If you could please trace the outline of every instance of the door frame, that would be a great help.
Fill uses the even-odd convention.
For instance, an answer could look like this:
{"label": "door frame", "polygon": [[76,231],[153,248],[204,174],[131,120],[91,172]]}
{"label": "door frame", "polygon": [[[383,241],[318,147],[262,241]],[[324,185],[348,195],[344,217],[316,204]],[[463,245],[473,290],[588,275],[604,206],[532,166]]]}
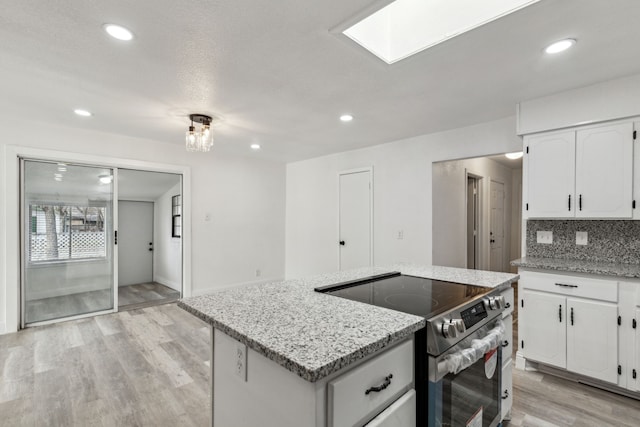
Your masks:
{"label": "door frame", "polygon": [[[493,178],[489,177],[489,185],[488,222],[489,232],[492,233],[491,220],[491,211],[492,207],[491,198],[491,187],[492,183],[502,184],[503,188],[503,199],[502,206],[503,210],[502,223],[502,229],[503,233],[502,238],[502,256],[500,262],[501,268],[500,272],[505,272],[507,269],[506,264],[507,252],[505,247],[506,241],[505,243],[506,225],[505,227],[507,213],[505,204],[506,196],[506,184],[503,182]],[[489,235],[488,260],[488,270],[491,270],[491,245],[490,241],[491,239],[491,235]]]}
{"label": "door frame", "polygon": [[345,170],[338,172],[336,177],[337,197],[337,217],[336,221],[337,225],[336,234],[337,236],[336,243],[338,243],[337,252],[337,270],[340,271],[341,267],[341,260],[339,243],[340,239],[340,189],[340,176],[345,175],[367,172],[369,173],[369,180],[370,184],[369,193],[369,215],[370,219],[369,236],[370,241],[369,266],[373,266],[374,254],[374,239],[373,241],[374,234],[373,232],[374,228],[373,224],[374,218],[374,214],[373,210],[374,204],[374,181],[373,166],[367,166],[369,167],[364,167]]}
{"label": "door frame", "polygon": [[[118,193],[117,174],[119,168],[156,172],[172,173],[182,175],[182,226],[183,234],[181,239],[182,253],[182,296],[187,297],[192,295],[191,270],[191,174],[189,166],[158,163],[113,157],[108,157],[11,145],[6,145],[4,155],[4,182],[6,206],[3,219],[0,211],[0,228],[5,236],[5,294],[4,302],[5,306],[6,324],[3,326],[0,318],[0,333],[16,332],[22,324],[21,266],[20,257],[22,227],[15,227],[21,223],[21,197],[20,158],[114,168],[114,230],[118,231],[117,214],[117,197]],[[114,247],[114,309],[105,311],[107,313],[117,312],[117,245]],[[92,314],[63,318],[67,320],[97,315]],[[49,321],[37,324],[51,323],[56,321]]]}
{"label": "door frame", "polygon": [[[487,253],[488,250],[487,245],[488,244],[487,233],[488,224],[486,224],[487,218],[487,214],[486,191],[485,187],[487,180],[491,177],[483,176],[465,168],[464,179],[465,215],[465,225],[468,221],[467,214],[467,184],[469,178],[475,179],[477,184],[477,215],[476,254],[476,270],[486,270],[489,257]],[[467,244],[467,240],[465,237],[465,260],[468,249]]]}

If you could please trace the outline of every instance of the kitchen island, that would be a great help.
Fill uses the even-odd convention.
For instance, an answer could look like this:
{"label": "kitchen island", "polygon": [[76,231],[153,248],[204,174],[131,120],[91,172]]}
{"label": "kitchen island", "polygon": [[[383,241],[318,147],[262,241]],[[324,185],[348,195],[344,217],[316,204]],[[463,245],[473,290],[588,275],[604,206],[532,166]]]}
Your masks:
{"label": "kitchen island", "polygon": [[[314,292],[316,287],[397,271],[407,275],[489,287],[507,287],[517,279],[518,275],[432,266],[398,265],[387,268],[367,268],[312,277],[224,290],[213,294],[181,300],[179,306],[212,325],[213,356],[211,365],[213,387],[212,398],[213,418],[215,427],[250,425],[303,425],[318,426],[340,424],[327,415],[327,407],[335,404],[327,401],[326,384],[358,366],[366,367],[381,354],[385,355],[411,341],[414,333],[425,326],[425,318]],[[399,394],[406,388],[401,381],[395,381]],[[390,403],[382,400],[372,406]]]}

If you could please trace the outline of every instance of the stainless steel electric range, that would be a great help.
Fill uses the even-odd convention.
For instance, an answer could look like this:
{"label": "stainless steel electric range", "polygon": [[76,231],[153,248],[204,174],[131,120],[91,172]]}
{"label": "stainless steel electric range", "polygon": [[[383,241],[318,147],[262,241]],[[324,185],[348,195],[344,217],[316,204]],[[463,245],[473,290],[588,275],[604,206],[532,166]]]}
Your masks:
{"label": "stainless steel electric range", "polygon": [[416,333],[415,348],[415,386],[417,398],[416,418],[418,426],[440,427],[497,426],[501,423],[501,371],[504,328],[501,315],[505,307],[505,300],[496,289],[404,275],[395,272],[317,288],[316,291],[369,304],[425,317],[427,322],[426,327]]}

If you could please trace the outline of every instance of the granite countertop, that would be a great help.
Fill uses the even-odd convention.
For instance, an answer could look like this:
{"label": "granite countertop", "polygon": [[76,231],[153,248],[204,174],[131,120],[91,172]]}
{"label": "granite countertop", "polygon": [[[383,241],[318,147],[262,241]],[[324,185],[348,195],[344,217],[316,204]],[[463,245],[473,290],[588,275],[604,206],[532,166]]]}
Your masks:
{"label": "granite countertop", "polygon": [[524,257],[516,260],[511,261],[511,265],[524,268],[542,269],[602,275],[633,278],[640,278],[640,264],[635,264],[617,263],[567,259],[528,257]]}
{"label": "granite countertop", "polygon": [[421,266],[404,264],[383,268],[367,268],[334,273],[307,278],[240,287],[219,291],[212,294],[179,300],[178,305],[218,329],[308,381],[315,382],[361,359],[408,337],[425,326],[425,318],[388,309],[315,292],[313,288],[399,270],[404,274],[440,280],[491,287],[507,286],[518,279],[518,275],[433,266]]}

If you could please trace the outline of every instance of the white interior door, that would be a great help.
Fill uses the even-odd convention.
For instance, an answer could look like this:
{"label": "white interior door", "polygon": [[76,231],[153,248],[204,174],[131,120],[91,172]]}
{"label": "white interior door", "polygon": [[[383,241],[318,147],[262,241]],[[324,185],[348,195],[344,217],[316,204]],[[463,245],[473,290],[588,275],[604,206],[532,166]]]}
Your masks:
{"label": "white interior door", "polygon": [[371,180],[372,170],[363,170],[361,171],[341,173],[339,177],[339,259],[341,270],[370,266],[372,262],[372,225],[371,221],[372,213]]}
{"label": "white interior door", "polygon": [[504,198],[505,200],[504,184],[493,180],[490,183],[490,208],[491,212],[490,217],[490,269],[493,271],[504,271]]}
{"label": "white interior door", "polygon": [[153,234],[154,202],[118,201],[118,222],[119,226],[118,235],[118,286],[152,282],[153,278]]}

